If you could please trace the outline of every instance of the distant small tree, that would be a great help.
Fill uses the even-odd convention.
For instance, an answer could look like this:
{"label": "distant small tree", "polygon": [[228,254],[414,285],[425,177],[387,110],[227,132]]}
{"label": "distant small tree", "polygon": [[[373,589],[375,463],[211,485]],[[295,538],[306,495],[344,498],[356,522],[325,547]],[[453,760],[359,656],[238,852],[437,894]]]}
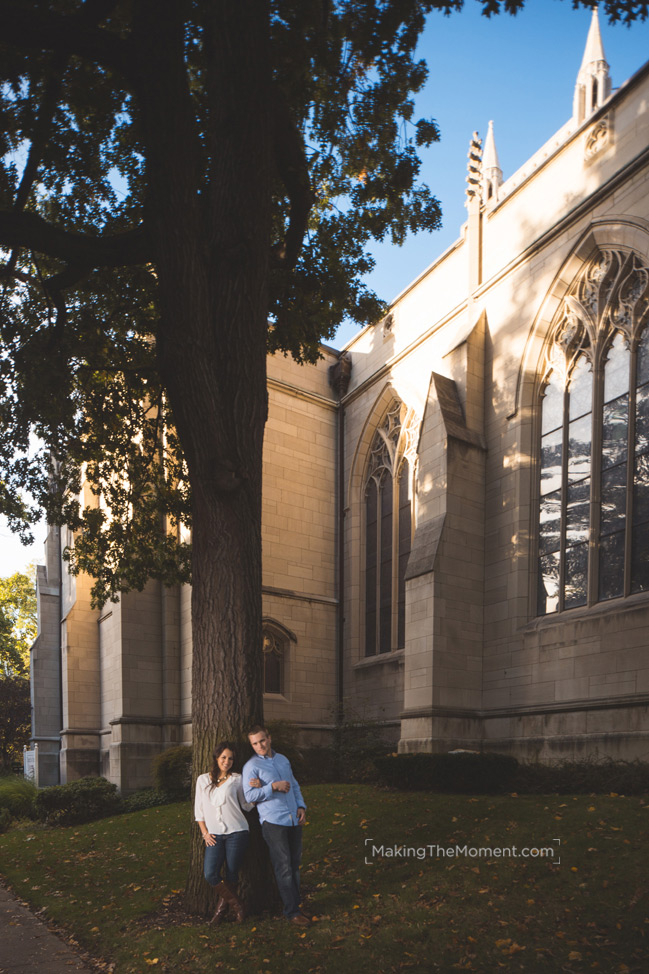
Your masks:
{"label": "distant small tree", "polygon": [[0,664],[6,676],[12,674],[23,676],[28,673],[30,648],[37,635],[36,604],[36,594],[33,573],[17,572],[10,576],[0,579]]}
{"label": "distant small tree", "polygon": [[15,676],[6,676],[0,679],[0,769],[7,772],[20,758],[23,747],[29,741],[31,730],[30,686],[28,680],[23,677]]}

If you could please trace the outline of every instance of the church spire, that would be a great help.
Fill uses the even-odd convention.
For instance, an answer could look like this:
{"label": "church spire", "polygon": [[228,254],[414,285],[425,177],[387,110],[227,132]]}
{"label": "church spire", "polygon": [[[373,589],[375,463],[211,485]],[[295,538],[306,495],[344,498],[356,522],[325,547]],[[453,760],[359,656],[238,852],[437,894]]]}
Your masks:
{"label": "church spire", "polygon": [[575,88],[573,107],[573,115],[579,124],[601,106],[611,92],[611,81],[609,73],[609,66],[605,57],[600,30],[597,7],[594,7],[585,49]]}
{"label": "church spire", "polygon": [[466,240],[468,258],[469,296],[482,283],[482,215],[481,211],[483,178],[482,177],[482,142],[476,130],[471,139],[468,157],[467,187],[466,192],[467,199],[466,203],[468,214]]}
{"label": "church spire", "polygon": [[482,198],[485,203],[497,202],[499,188],[504,180],[497,153],[493,129],[493,121],[490,120],[482,160]]}

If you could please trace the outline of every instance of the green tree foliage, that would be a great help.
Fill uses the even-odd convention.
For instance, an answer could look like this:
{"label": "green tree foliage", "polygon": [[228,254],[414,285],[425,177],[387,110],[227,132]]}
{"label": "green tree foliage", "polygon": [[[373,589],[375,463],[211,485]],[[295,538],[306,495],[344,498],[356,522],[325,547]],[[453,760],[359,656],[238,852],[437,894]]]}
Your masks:
{"label": "green tree foliage", "polygon": [[37,635],[36,604],[36,596],[33,575],[18,572],[6,578],[0,578],[0,664],[6,673],[23,676],[28,672],[30,648]]}
{"label": "green tree foliage", "polygon": [[23,746],[29,742],[31,730],[30,682],[22,677],[0,676],[0,768],[6,772],[21,761]]}
{"label": "green tree foliage", "polygon": [[[90,570],[98,580],[94,593],[99,602],[152,576],[168,580],[189,577],[189,551],[176,541],[178,520],[191,521],[187,479],[159,364],[161,292],[152,217],[154,165],[184,165],[192,174],[190,193],[199,201],[194,221],[210,221],[220,176],[219,87],[229,83],[215,71],[213,33],[234,29],[218,3],[23,2],[0,4],[5,25],[2,99],[4,168],[0,176],[0,239],[8,248],[3,272],[4,296],[0,381],[4,385],[0,445],[5,510],[17,529],[35,515],[20,500],[25,488],[51,519],[83,531],[76,543],[73,566]],[[257,230],[268,239],[267,347],[310,360],[317,358],[319,338],[330,337],[344,315],[362,323],[382,315],[385,306],[362,282],[372,263],[367,242],[388,236],[398,244],[410,230],[433,229],[439,225],[440,205],[419,179],[418,148],[439,138],[435,121],[413,118],[412,94],[423,86],[428,70],[413,54],[427,12],[435,7],[448,10],[461,3],[400,2],[323,4],[320,0],[251,3],[251,14],[264,33],[272,162],[265,191],[272,209]],[[177,48],[174,98],[185,100],[188,142],[167,144],[154,164],[144,89],[164,67],[144,55],[144,33]],[[29,431],[39,434],[43,448],[29,457]],[[91,494],[79,502],[82,469]],[[241,111],[250,92],[240,92]],[[161,532],[161,514],[170,530]]]}

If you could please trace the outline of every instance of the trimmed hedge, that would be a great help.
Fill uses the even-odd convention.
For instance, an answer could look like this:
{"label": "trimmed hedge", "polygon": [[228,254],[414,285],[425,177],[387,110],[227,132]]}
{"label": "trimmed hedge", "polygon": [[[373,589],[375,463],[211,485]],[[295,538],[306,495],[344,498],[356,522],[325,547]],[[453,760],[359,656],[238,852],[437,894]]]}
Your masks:
{"label": "trimmed hedge", "polygon": [[521,764],[516,775],[514,790],[522,794],[600,794],[643,795],[649,793],[649,762],[604,759],[603,760],[565,761],[550,765],[540,764]]}
{"label": "trimmed hedge", "polygon": [[153,762],[153,776],[156,789],[178,799],[185,798],[191,796],[192,774],[192,747],[185,745],[179,745],[167,749],[156,756]]}
{"label": "trimmed hedge", "polygon": [[35,803],[37,818],[51,825],[71,825],[90,821],[118,813],[121,809],[121,800],[116,786],[101,777],[89,776],[64,785],[49,787],[38,792]]}
{"label": "trimmed hedge", "polygon": [[375,758],[374,763],[379,778],[384,785],[400,790],[469,794],[496,794],[512,791],[519,762],[512,756],[495,753],[481,753],[459,752],[453,753],[392,755]]}
{"label": "trimmed hedge", "polygon": [[489,752],[481,753],[458,752],[454,753],[390,755],[374,759],[380,782],[397,790],[471,794],[494,794],[515,792],[519,794],[602,794],[641,795],[649,793],[649,764],[638,761],[605,760],[564,761],[550,765],[537,763],[520,764],[512,756]]}

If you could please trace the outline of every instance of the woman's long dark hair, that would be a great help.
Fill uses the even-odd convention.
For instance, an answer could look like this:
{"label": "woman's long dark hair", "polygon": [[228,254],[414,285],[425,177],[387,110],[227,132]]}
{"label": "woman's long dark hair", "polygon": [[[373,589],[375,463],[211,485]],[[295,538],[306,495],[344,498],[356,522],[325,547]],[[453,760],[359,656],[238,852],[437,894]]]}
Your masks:
{"label": "woman's long dark hair", "polygon": [[225,749],[231,750],[233,755],[233,763],[232,767],[233,769],[236,761],[236,753],[234,744],[228,741],[224,741],[217,744],[213,752],[213,763],[210,772],[211,783],[210,786],[210,791],[215,787],[219,776],[220,776],[220,770],[217,763],[217,760]]}

